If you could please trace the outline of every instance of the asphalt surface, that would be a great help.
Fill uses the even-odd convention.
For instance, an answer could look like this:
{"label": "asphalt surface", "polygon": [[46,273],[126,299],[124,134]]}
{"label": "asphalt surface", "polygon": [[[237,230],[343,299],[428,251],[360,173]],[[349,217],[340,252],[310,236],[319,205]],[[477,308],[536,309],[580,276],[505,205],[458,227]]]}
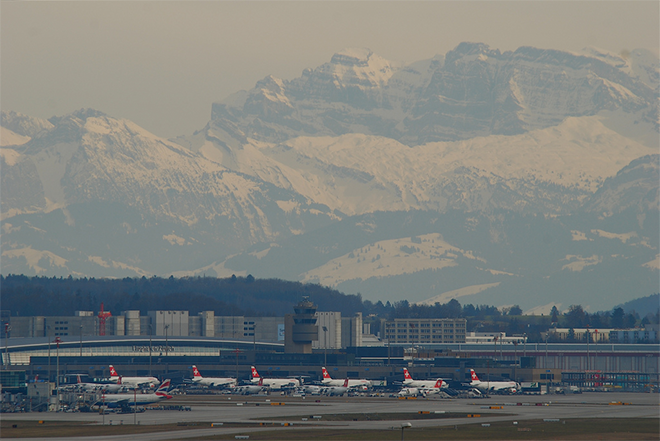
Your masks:
{"label": "asphalt surface", "polygon": [[[136,439],[147,440],[181,439],[216,434],[247,434],[251,432],[267,430],[298,430],[321,424],[325,427],[331,426],[338,430],[399,428],[407,420],[387,421],[357,421],[323,422],[323,418],[315,419],[311,417],[334,414],[393,413],[408,412],[412,415],[422,411],[479,414],[490,414],[477,418],[448,418],[429,420],[410,420],[414,427],[447,426],[466,424],[534,419],[599,418],[660,418],[659,394],[607,392],[570,395],[493,396],[480,399],[428,399],[404,400],[383,397],[301,398],[285,398],[274,396],[227,397],[223,396],[181,396],[166,403],[191,405],[192,411],[176,411],[150,410],[136,415],[139,424],[168,424],[178,422],[252,423],[259,422],[273,423],[277,426],[228,428],[222,427],[132,435],[90,436],[74,438],[81,441],[120,441]],[[104,418],[97,413],[29,413],[25,414],[3,414],[3,420],[15,420],[77,421],[101,424]],[[133,424],[134,418],[133,414],[107,414],[105,418],[105,424]],[[627,405],[613,405],[612,402],[631,403]],[[285,421],[294,424],[287,427],[281,426]],[[491,406],[502,406],[502,409],[490,409]],[[289,417],[285,420],[272,420],[279,417]],[[24,441],[38,438],[19,438]],[[272,405],[281,402],[285,405]]]}

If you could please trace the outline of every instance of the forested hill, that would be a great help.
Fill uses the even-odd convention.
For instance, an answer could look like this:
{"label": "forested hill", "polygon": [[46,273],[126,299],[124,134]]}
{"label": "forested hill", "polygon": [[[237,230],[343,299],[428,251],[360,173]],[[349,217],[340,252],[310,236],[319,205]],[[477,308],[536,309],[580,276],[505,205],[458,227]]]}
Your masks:
{"label": "forested hill", "polygon": [[76,310],[99,311],[102,301],[105,309],[117,315],[126,310],[140,310],[144,315],[151,310],[189,310],[191,315],[201,311],[214,310],[216,315],[281,316],[293,312],[293,306],[307,296],[323,310],[341,311],[345,315],[363,311],[363,303],[360,295],[349,295],[315,284],[306,284],[275,279],[256,279],[250,275],[246,277],[233,277],[222,279],[211,277],[171,278],[130,278],[118,279],[29,277],[21,275],[0,276],[1,308],[13,316],[54,315],[73,315]]}

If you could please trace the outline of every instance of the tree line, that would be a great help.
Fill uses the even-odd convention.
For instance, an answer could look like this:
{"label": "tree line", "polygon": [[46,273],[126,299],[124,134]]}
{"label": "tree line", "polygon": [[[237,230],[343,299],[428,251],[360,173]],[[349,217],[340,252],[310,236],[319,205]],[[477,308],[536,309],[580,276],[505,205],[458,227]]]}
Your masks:
{"label": "tree line", "polygon": [[563,314],[554,306],[549,315],[525,315],[518,305],[500,309],[490,305],[461,304],[455,298],[444,304],[423,305],[413,304],[406,300],[389,302],[363,300],[360,294],[350,295],[316,284],[305,284],[277,279],[256,279],[252,276],[223,278],[207,277],[162,278],[154,277],[111,279],[60,277],[30,277],[22,275],[0,276],[0,297],[3,313],[22,316],[71,316],[76,310],[99,311],[101,304],[115,315],[127,310],[138,310],[145,316],[149,310],[187,310],[193,315],[203,311],[214,311],[217,316],[282,316],[293,312],[293,306],[306,297],[317,305],[320,311],[339,311],[345,317],[361,312],[366,323],[371,323],[372,332],[377,333],[383,319],[408,318],[466,318],[468,332],[505,332],[509,335],[525,335],[530,342],[543,341],[548,328],[629,328],[659,322],[660,310],[649,312],[642,316],[633,311],[627,313],[619,307],[607,312],[588,313],[579,305],[573,305]]}

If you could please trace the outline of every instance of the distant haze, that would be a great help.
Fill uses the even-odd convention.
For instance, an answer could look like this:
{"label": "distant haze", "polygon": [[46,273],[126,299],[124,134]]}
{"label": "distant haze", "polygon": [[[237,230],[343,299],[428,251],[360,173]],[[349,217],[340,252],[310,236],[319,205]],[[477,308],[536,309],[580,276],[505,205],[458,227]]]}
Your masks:
{"label": "distant haze", "polygon": [[1,8],[1,108],[43,118],[66,114],[82,107],[92,107],[116,117],[127,118],[162,137],[188,134],[203,127],[210,117],[211,103],[242,89],[252,88],[257,80],[269,75],[285,79],[297,78],[305,68],[319,66],[344,47],[367,47],[388,60],[407,63],[445,53],[463,41],[478,41],[503,51],[525,46],[576,51],[590,45],[616,52],[644,47],[658,53],[658,1],[583,2],[272,2],[3,2]]}

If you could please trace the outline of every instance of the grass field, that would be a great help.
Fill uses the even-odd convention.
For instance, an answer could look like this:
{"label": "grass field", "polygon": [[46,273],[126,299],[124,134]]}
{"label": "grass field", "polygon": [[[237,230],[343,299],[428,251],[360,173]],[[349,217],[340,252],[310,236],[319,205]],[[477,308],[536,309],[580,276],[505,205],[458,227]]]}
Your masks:
{"label": "grass field", "polygon": [[36,421],[12,421],[3,419],[0,423],[0,430],[1,438],[48,438],[59,437],[68,438],[83,436],[118,435],[123,435],[182,430],[191,430],[210,427],[210,423],[186,423],[186,425],[180,425],[176,423],[164,425],[133,425],[131,420],[124,425],[119,425],[117,420],[113,425],[102,425],[71,421],[60,422],[44,421],[43,425]]}
{"label": "grass field", "polygon": [[[405,439],[410,441],[418,440],[586,440],[626,441],[631,440],[660,440],[660,419],[635,418],[631,419],[568,419],[557,422],[545,422],[541,420],[524,421],[515,426],[512,421],[491,423],[489,427],[482,427],[480,423],[467,425],[420,428],[413,427],[405,430]],[[246,433],[253,440],[291,441],[300,440],[318,440],[393,441],[402,439],[400,426],[389,430],[352,430],[323,428],[310,430],[285,428],[270,431]],[[226,440],[235,439],[236,434],[230,434],[187,439],[204,440]]]}
{"label": "grass field", "polygon": [[[437,413],[433,412],[407,412],[393,413],[389,412],[377,413],[372,413],[366,412],[357,414],[325,414],[317,422],[358,421],[383,421],[406,420],[414,421],[415,420],[425,420],[455,418],[469,418],[473,416],[478,417],[490,417],[494,416],[501,417],[509,417],[513,414],[503,413],[483,413],[471,414],[456,412]],[[293,416],[271,417],[270,420],[279,421],[300,421],[301,415]],[[309,422],[313,420],[313,414],[308,417]]]}
{"label": "grass field", "polygon": [[[558,422],[545,422],[541,420],[520,421],[516,426],[510,421],[491,422],[489,427],[482,427],[481,423],[451,426],[415,428],[414,421],[423,418],[428,420],[428,414],[409,414],[349,414],[335,415],[334,419],[329,415],[324,416],[325,421],[385,421],[403,416],[412,422],[413,427],[405,429],[405,440],[605,440],[609,441],[644,440],[660,440],[660,418],[573,419],[562,419]],[[2,438],[55,438],[74,439],[79,436],[135,435],[136,440],[141,433],[166,432],[209,428],[211,424],[205,422],[180,424],[154,425],[108,425],[86,424],[79,422],[47,422],[40,424],[36,421],[3,421],[0,426]],[[273,429],[259,432],[246,431],[241,434],[250,435],[250,440],[294,441],[299,440],[347,440],[384,441],[401,439],[401,428],[396,426],[388,430],[360,430],[326,427],[310,428],[278,426],[276,422]],[[192,437],[185,440],[232,440],[239,432],[233,434]],[[256,424],[225,424],[224,428],[237,427],[264,427]]]}

